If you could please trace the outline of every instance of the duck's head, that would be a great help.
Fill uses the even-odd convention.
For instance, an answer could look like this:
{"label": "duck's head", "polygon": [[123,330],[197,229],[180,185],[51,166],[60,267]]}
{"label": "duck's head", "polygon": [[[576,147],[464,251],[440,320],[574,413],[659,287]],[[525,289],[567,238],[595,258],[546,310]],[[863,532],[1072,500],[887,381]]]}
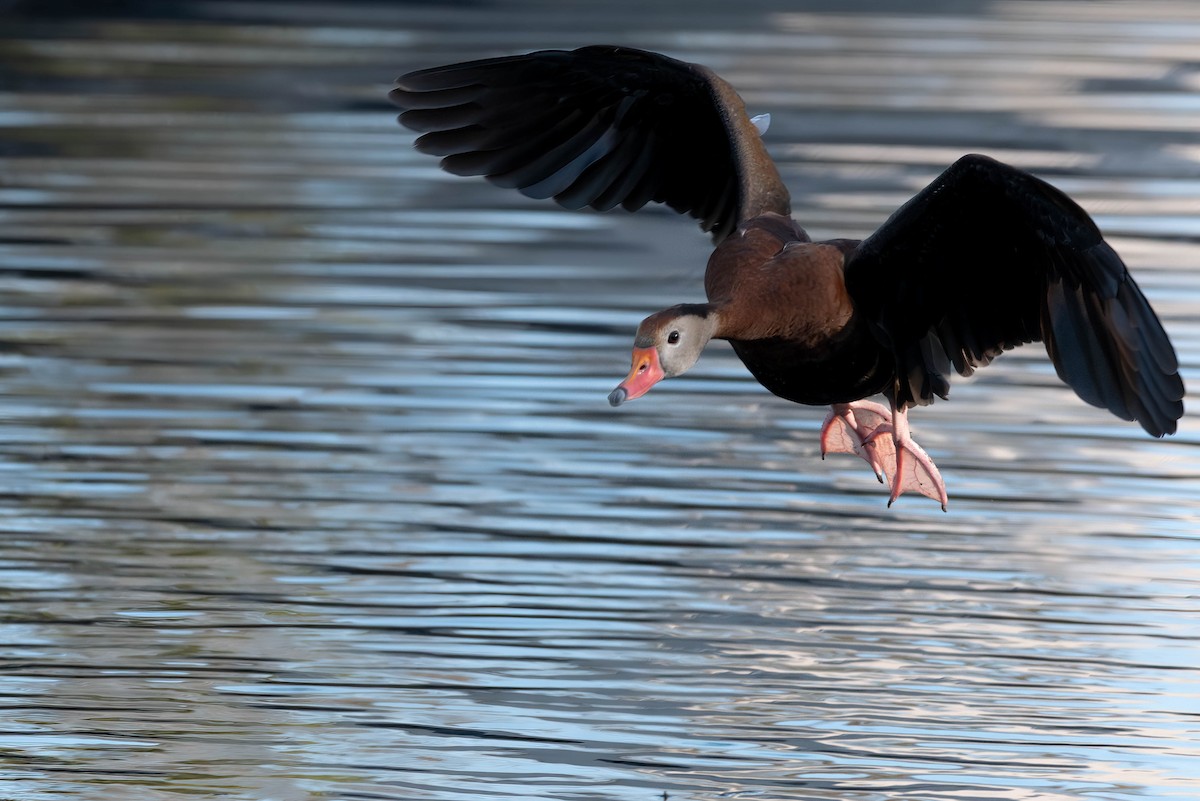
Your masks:
{"label": "duck's head", "polygon": [[639,325],[632,354],[632,367],[627,377],[609,395],[609,404],[616,406],[641,396],[662,379],[680,375],[692,367],[716,331],[717,317],[715,310],[704,304],[683,304],[651,314]]}

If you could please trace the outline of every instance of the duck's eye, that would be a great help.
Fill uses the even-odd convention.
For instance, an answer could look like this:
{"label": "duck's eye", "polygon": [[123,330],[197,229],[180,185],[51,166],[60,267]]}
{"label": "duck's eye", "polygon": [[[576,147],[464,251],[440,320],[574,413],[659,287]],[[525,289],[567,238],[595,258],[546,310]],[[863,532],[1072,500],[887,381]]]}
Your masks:
{"label": "duck's eye", "polygon": [[668,336],[667,340],[668,344],[672,344],[673,345],[679,343],[680,335],[678,331],[672,331]]}

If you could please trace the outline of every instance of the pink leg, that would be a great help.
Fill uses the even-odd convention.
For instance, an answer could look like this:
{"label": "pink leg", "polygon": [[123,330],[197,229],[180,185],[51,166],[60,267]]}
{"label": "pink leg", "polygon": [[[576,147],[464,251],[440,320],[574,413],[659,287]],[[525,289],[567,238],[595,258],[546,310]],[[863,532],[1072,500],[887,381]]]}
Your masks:
{"label": "pink leg", "polygon": [[944,512],[947,508],[948,498],[944,482],[937,467],[929,456],[910,436],[906,409],[893,409],[891,424],[878,426],[872,436],[878,437],[890,430],[895,449],[895,468],[892,478],[889,506],[905,491],[914,491],[939,502]]}
{"label": "pink leg", "polygon": [[823,459],[828,453],[850,453],[858,455],[870,464],[879,482],[884,483],[893,472],[895,464],[895,451],[890,438],[875,437],[879,430],[891,431],[892,414],[882,405],[869,401],[861,400],[852,403],[832,405],[831,411],[823,423],[820,434],[821,455]]}

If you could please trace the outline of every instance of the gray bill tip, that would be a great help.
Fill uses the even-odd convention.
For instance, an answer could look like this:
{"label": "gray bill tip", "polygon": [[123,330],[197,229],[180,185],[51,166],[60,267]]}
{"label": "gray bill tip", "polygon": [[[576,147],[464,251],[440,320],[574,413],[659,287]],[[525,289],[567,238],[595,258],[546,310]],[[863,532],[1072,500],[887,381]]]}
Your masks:
{"label": "gray bill tip", "polygon": [[627,391],[622,387],[616,387],[608,396],[608,400],[611,406],[615,407],[621,405],[627,398]]}

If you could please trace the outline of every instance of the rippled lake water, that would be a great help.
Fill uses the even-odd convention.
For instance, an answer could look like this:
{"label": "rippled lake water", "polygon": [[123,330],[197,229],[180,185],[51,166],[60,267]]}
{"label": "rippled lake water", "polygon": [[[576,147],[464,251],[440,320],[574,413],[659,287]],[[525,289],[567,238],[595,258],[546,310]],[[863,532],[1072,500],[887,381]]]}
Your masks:
{"label": "rippled lake water", "polygon": [[1200,426],[1190,413],[1177,436],[1158,442],[1074,398],[1035,345],[1009,354],[912,419],[948,482],[951,511],[907,495],[893,507],[861,461],[817,456],[816,433],[824,412],[778,401],[756,385],[725,346],[713,346],[695,371],[616,411],[604,399],[626,370],[633,328],[649,310],[700,298],[707,242],[692,222],[657,209],[633,215],[571,213],[442,172],[412,149],[384,97],[398,73],[451,60],[597,42],[629,43],[712,65],[774,120],[767,140],[794,192],[796,215],[816,237],[864,235],[959,154],[980,150],[1037,171],[1082,201],[1126,258],[1174,338],[1190,385],[1200,386],[1200,8],[1189,2],[927,2],[900,13],[889,3],[461,3],[9,2],[0,7],[0,478],[0,797],[16,799],[622,799],[850,799],[1194,799],[1200,796]]}

